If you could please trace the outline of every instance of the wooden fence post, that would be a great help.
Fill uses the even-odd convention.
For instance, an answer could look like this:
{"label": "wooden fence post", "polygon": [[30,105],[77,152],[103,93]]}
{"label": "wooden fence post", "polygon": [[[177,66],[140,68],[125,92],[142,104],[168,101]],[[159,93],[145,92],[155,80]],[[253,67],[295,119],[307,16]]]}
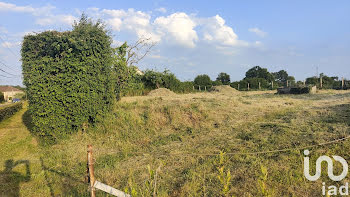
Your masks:
{"label": "wooden fence post", "polygon": [[240,84],[238,84],[238,91],[240,88]]}
{"label": "wooden fence post", "polygon": [[261,82],[259,82],[259,91],[261,88]]}
{"label": "wooden fence post", "polygon": [[289,81],[287,79],[287,87],[289,87]]}
{"label": "wooden fence post", "polygon": [[247,86],[248,92],[250,88],[250,84],[248,82]]}
{"label": "wooden fence post", "polygon": [[321,75],[320,80],[320,88],[324,87],[323,86],[323,79]]}
{"label": "wooden fence post", "polygon": [[272,90],[274,87],[274,82],[272,80]]}
{"label": "wooden fence post", "polygon": [[94,164],[93,160],[92,145],[88,145],[87,148],[88,148],[87,153],[87,163],[88,179],[88,183],[90,183],[90,187],[91,197],[95,197],[95,193],[94,184],[95,183],[94,170],[93,164]]}
{"label": "wooden fence post", "polygon": [[345,85],[344,81],[344,77],[342,77],[342,89],[344,89],[344,85]]}
{"label": "wooden fence post", "polygon": [[205,87],[205,92],[207,89],[205,85]]}
{"label": "wooden fence post", "polygon": [[199,84],[199,91],[201,91],[201,88]]}

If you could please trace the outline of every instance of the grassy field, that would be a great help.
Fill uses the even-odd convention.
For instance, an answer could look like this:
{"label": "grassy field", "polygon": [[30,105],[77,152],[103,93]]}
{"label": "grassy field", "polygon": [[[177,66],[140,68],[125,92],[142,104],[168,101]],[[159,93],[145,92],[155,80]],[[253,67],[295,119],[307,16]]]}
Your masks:
{"label": "grassy field", "polygon": [[[326,173],[316,182],[307,181],[303,175],[303,150],[295,149],[283,152],[259,154],[247,154],[249,153],[315,145],[350,135],[350,91],[325,91],[312,95],[277,95],[270,91],[256,92],[201,93],[158,97],[126,97],[116,104],[115,108],[106,119],[95,127],[88,128],[87,132],[80,132],[51,146],[43,145],[30,132],[30,118],[25,108],[11,118],[0,123],[0,196],[7,194],[26,196],[89,196],[87,185],[84,181],[86,170],[86,146],[91,143],[94,147],[95,165],[95,175],[99,181],[137,196],[313,196],[321,196],[322,180],[330,184]],[[339,143],[310,148],[312,167],[318,155],[340,155],[350,162],[350,140]],[[342,182],[331,184],[340,185],[350,180],[347,176]],[[103,192],[98,191],[96,196],[106,196]]]}

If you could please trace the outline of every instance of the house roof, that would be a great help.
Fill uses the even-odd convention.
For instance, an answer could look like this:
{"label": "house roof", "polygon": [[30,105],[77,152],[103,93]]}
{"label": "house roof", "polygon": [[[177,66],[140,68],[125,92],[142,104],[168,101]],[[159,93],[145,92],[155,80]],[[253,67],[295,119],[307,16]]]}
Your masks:
{"label": "house roof", "polygon": [[11,86],[0,86],[0,92],[7,92],[18,91],[23,92],[23,91],[18,89]]}

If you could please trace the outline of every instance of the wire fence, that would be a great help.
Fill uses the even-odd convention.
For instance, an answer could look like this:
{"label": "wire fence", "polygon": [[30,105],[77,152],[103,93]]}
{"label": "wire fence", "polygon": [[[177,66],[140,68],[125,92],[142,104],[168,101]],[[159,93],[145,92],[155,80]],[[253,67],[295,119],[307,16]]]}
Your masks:
{"label": "wire fence", "polygon": [[[249,155],[268,154],[279,153],[283,152],[287,152],[295,150],[301,150],[314,148],[316,147],[329,145],[342,142],[350,138],[350,134],[348,136],[329,141],[311,145],[296,147],[292,147],[280,149],[269,150],[265,151],[249,152],[225,152],[225,155]],[[143,155],[164,156],[190,156],[188,157],[195,156],[217,156],[221,154],[220,151],[216,152],[206,153],[200,153],[178,152],[170,152],[166,153],[162,152],[130,152],[130,153],[123,151],[112,151],[105,149],[98,149],[98,148],[93,151],[97,152],[102,155],[105,154],[122,154]]]}

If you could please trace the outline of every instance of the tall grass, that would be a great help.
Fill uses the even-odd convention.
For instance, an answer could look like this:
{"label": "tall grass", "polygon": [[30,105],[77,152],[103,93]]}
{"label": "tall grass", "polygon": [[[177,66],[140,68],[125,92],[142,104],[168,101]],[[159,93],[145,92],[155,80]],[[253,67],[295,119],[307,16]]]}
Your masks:
{"label": "tall grass", "polygon": [[[228,154],[232,153],[247,153],[297,147],[316,144],[343,137],[350,134],[350,116],[350,92],[331,91],[314,95],[278,95],[268,92],[252,92],[232,94],[208,93],[186,94],[173,97],[127,97],[118,102],[111,113],[95,127],[88,128],[87,132],[75,134],[69,139],[62,140],[52,146],[41,147],[37,153],[42,159],[43,171],[32,172],[33,177],[45,172],[45,178],[41,177],[42,186],[56,195],[73,196],[88,196],[87,185],[83,183],[86,170],[86,144],[92,144],[94,148],[95,164],[95,173],[97,180],[137,196],[316,196],[321,194],[321,181],[312,182],[305,180],[303,174],[302,151],[296,150],[278,153],[258,154]],[[350,159],[347,153],[350,147],[350,142],[346,142],[311,149],[312,155],[311,160],[313,164],[318,155],[342,155],[346,160]],[[30,191],[26,190],[26,196],[36,196]],[[97,196],[104,196],[104,192],[98,191]],[[322,180],[328,180],[325,173]]]}

